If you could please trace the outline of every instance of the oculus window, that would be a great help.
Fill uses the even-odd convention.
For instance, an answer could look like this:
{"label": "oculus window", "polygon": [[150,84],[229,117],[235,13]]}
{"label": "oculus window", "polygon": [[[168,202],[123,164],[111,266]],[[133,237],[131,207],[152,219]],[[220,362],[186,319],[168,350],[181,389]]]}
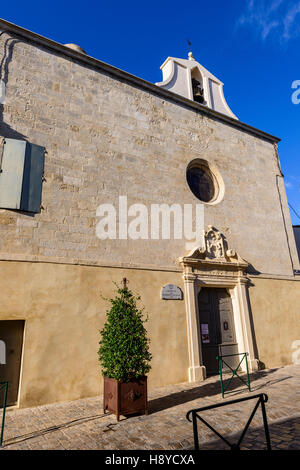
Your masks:
{"label": "oculus window", "polygon": [[195,160],[190,163],[187,168],[186,175],[187,182],[190,189],[195,196],[201,201],[206,203],[213,202],[217,198],[218,194],[218,184],[216,178],[209,168],[208,164],[204,161]]}

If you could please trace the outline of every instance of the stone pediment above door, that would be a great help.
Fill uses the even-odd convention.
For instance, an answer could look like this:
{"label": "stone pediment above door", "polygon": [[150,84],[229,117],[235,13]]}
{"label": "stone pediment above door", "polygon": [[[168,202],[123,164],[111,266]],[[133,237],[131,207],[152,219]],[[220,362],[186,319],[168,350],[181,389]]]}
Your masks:
{"label": "stone pediment above door", "polygon": [[214,269],[218,270],[227,269],[233,271],[237,271],[241,274],[243,274],[249,264],[233,249],[229,248],[225,236],[213,226],[209,225],[207,230],[203,231],[203,242],[201,247],[195,248],[186,256],[179,258],[179,263],[185,267],[193,267],[202,270]]}

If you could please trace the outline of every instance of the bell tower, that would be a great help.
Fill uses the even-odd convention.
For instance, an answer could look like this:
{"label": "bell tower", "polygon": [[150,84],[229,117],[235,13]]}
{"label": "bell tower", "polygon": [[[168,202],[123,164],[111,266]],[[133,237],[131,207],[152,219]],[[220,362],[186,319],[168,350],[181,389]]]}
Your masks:
{"label": "bell tower", "polygon": [[168,57],[160,68],[163,74],[163,81],[155,84],[159,86],[191,100],[195,101],[216,111],[229,116],[234,119],[238,119],[233,113],[227,104],[223,92],[223,83],[213,75],[198,62],[195,59],[192,52],[188,52],[188,59],[183,59]]}

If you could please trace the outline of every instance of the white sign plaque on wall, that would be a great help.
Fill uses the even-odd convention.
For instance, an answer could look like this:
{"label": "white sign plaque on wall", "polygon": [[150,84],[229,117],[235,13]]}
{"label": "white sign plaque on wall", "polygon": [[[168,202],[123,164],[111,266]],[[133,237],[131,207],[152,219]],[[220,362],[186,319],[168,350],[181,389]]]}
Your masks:
{"label": "white sign plaque on wall", "polygon": [[168,300],[182,300],[183,298],[183,294],[181,289],[177,286],[173,284],[168,284],[161,288],[161,299]]}

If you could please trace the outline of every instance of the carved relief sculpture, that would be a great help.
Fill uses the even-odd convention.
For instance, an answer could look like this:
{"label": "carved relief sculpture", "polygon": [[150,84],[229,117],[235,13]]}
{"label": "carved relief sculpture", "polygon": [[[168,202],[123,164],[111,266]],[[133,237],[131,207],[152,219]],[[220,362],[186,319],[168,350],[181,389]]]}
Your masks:
{"label": "carved relief sculpture", "polygon": [[203,231],[203,242],[202,247],[198,247],[190,252],[185,258],[188,259],[196,259],[206,261],[218,261],[224,263],[233,262],[237,262],[246,266],[248,264],[232,249],[228,249],[226,240],[223,234],[210,224],[207,230]]}

